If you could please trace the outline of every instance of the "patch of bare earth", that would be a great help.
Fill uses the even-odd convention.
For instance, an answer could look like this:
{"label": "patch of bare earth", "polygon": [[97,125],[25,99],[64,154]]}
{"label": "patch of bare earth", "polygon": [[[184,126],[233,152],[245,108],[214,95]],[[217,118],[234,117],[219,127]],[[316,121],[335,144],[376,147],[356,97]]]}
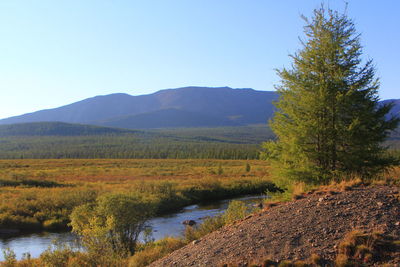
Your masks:
{"label": "patch of bare earth", "polygon": [[[398,188],[385,186],[351,188],[349,191],[338,192],[316,193],[308,195],[302,199],[286,203],[280,205],[253,215],[232,225],[226,226],[201,238],[155,262],[149,266],[220,266],[231,263],[243,266],[253,262],[260,262],[264,259],[268,258],[275,261],[287,260],[302,260],[307,259],[313,254],[318,254],[323,258],[333,262],[337,253],[337,246],[347,233],[357,229],[372,231],[379,231],[385,234],[400,238],[400,207],[398,197]],[[400,263],[400,257],[394,257],[388,261],[396,267]]]}

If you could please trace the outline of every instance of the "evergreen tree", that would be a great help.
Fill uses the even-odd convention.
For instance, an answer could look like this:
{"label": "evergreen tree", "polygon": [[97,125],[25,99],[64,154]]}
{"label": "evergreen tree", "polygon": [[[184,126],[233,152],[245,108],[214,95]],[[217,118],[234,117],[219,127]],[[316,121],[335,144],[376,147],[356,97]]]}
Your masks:
{"label": "evergreen tree", "polygon": [[291,69],[277,70],[282,82],[276,87],[281,96],[276,104],[278,110],[269,123],[278,140],[264,143],[264,156],[272,161],[275,173],[281,176],[308,182],[326,183],[333,179],[339,179],[347,175],[359,174],[365,177],[376,173],[393,163],[393,160],[385,156],[385,149],[381,144],[392,130],[396,128],[399,121],[397,118],[387,118],[392,105],[380,105],[378,95],[379,81],[375,76],[375,69],[371,59],[363,63],[360,36],[356,31],[353,22],[345,15],[322,7],[315,10],[311,21],[303,17],[306,22],[304,29],[306,39],[302,42],[303,48],[291,57],[293,61]]}

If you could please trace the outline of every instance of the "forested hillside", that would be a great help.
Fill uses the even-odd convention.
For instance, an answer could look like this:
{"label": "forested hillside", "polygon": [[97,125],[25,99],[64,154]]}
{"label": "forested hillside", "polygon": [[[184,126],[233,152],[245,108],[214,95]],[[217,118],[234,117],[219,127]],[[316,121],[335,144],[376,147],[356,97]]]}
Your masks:
{"label": "forested hillside", "polygon": [[83,125],[59,123],[30,123],[26,124],[6,125],[0,127],[0,158],[125,158],[205,158],[228,159],[257,159],[259,152],[259,144],[264,140],[272,137],[271,133],[265,125],[258,125],[242,127],[194,128],[142,131],[134,131]]}
{"label": "forested hillside", "polygon": [[[204,158],[227,159],[257,159],[261,150],[260,144],[266,140],[274,139],[274,135],[266,124],[246,126],[203,128],[180,128],[144,130],[139,131],[83,125],[62,123],[29,123],[25,124],[5,125],[0,126],[0,159],[15,158]],[[400,135],[396,131],[386,145],[396,149],[400,149]]]}
{"label": "forested hillside", "polygon": [[95,126],[91,125],[86,125],[74,124],[58,122],[37,122],[35,123],[30,123],[12,124],[0,125],[0,136],[4,137],[7,136],[77,136],[92,135],[115,134],[129,133],[133,133],[136,131],[121,129]]}

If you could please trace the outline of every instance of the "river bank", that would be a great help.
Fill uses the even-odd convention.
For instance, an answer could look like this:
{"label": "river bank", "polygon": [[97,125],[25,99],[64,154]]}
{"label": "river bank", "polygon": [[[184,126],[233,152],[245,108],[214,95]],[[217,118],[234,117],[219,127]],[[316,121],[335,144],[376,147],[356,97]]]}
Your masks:
{"label": "river bank", "polygon": [[[257,204],[261,202],[268,196],[259,194],[257,195],[250,195],[221,200],[205,202],[187,206],[178,211],[151,218],[147,224],[152,230],[152,234],[150,238],[155,240],[159,240],[168,236],[176,237],[182,235],[186,225],[181,223],[186,220],[190,220],[194,221],[198,224],[202,222],[205,218],[215,216],[226,210],[230,201],[235,200],[243,201],[248,205]],[[7,238],[0,238],[0,249],[3,250],[9,248],[16,253],[17,259],[21,259],[24,253],[28,253],[33,257],[39,257],[41,253],[53,245],[55,240],[60,244],[69,245],[79,250],[78,240],[76,236],[69,232],[42,232],[40,233],[34,233],[16,236],[10,236]],[[145,237],[142,233],[140,239],[143,243]],[[0,254],[0,261],[4,260],[4,256]]]}
{"label": "river bank", "polygon": [[0,229],[16,229],[24,233],[31,232],[68,230],[69,217],[73,209],[80,205],[93,202],[101,195],[109,193],[126,193],[135,192],[144,198],[154,203],[157,209],[155,214],[159,215],[178,210],[183,207],[206,200],[218,200],[248,194],[256,194],[278,190],[268,177],[268,167],[264,161],[222,160],[72,160],[4,160],[0,161],[0,212]]}

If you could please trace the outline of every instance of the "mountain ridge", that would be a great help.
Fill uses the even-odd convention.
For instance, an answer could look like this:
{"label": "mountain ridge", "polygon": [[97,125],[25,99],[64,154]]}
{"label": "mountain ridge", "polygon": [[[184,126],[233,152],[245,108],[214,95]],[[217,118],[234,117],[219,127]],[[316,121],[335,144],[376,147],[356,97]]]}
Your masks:
{"label": "mountain ridge", "polygon": [[[177,118],[171,117],[160,126],[163,127],[185,127],[189,124],[190,127],[218,126],[245,125],[255,123],[266,123],[268,118],[272,115],[274,109],[272,102],[278,98],[277,92],[269,91],[258,91],[250,88],[234,89],[227,87],[196,87],[192,86],[173,89],[164,89],[151,94],[135,96],[123,93],[96,96],[56,108],[37,111],[7,118],[0,120],[0,124],[7,124],[54,121],[69,123],[91,124],[95,125],[134,129],[139,128],[151,121],[161,121],[162,110],[181,110],[180,114]],[[115,121],[123,117],[140,115],[145,118],[139,122],[137,117],[134,124],[126,122],[115,125]],[[185,113],[192,114],[194,123],[187,123],[191,119],[181,120]],[[201,123],[196,124],[197,118],[203,118]],[[153,123],[150,128],[161,128]],[[153,113],[153,117],[149,116],[148,113]],[[185,123],[179,124],[179,120]],[[203,119],[209,117],[208,121]]]}
{"label": "mountain ridge", "polygon": [[[242,126],[257,124],[265,124],[272,116],[275,109],[273,102],[278,100],[279,94],[274,91],[260,91],[249,88],[207,87],[191,86],[173,89],[165,89],[149,94],[135,96],[125,93],[115,93],[107,95],[99,95],[52,109],[46,109],[7,118],[0,120],[0,125],[20,123],[45,122],[58,122],[82,124],[128,129],[143,129],[166,128]],[[394,106],[390,114],[396,116],[400,115],[400,99],[380,100],[380,104],[392,102]]]}

